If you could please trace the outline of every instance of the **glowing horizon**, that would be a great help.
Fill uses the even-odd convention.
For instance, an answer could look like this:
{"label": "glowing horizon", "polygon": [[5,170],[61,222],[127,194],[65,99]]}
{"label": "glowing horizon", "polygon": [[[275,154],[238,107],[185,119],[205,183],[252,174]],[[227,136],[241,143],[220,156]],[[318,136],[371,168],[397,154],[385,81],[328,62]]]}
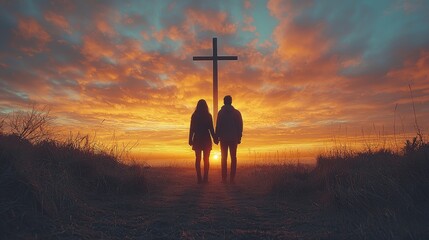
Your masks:
{"label": "glowing horizon", "polygon": [[[298,152],[302,155],[313,156],[324,149],[335,146],[334,138],[360,146],[367,141],[377,144],[388,138],[388,146],[403,145],[404,140],[416,135],[413,102],[418,123],[426,138],[429,124],[425,119],[429,119],[429,24],[429,3],[416,1],[361,1],[352,3],[341,1],[176,1],[120,1],[98,2],[78,1],[0,1],[0,31],[0,115],[4,116],[13,111],[29,109],[34,104],[49,105],[58,134],[67,135],[69,131],[96,134],[99,140],[107,144],[113,140],[127,144],[139,143],[131,152],[142,158],[193,158],[193,152],[187,144],[190,117],[199,99],[205,99],[212,110],[212,71],[210,63],[192,62],[192,55],[211,55],[212,37],[218,37],[218,51],[225,55],[239,55],[239,60],[232,63],[219,62],[219,106],[224,95],[232,95],[234,106],[241,111],[244,121],[243,141],[239,148],[239,157],[245,158],[253,153]],[[414,95],[411,99],[409,85]]]}

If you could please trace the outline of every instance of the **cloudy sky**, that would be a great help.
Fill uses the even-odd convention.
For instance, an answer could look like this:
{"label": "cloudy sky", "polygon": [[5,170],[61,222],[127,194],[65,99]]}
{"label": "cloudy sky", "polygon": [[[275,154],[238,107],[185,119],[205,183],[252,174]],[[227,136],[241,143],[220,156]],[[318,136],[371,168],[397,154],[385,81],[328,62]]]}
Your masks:
{"label": "cloudy sky", "polygon": [[148,157],[164,156],[193,156],[187,140],[190,117],[199,99],[206,99],[212,112],[212,66],[210,62],[192,62],[192,55],[211,55],[212,37],[217,37],[219,55],[239,55],[239,61],[219,62],[219,97],[229,94],[233,96],[233,105],[243,113],[245,132],[240,150],[242,155],[252,152],[282,151],[320,149],[333,143],[332,139],[357,138],[366,142],[381,136],[391,137],[395,133],[403,138],[415,135],[415,123],[410,92],[411,86],[419,126],[427,137],[429,112],[429,1],[379,0],[344,1],[340,0],[310,1],[251,0],[241,1],[162,0],[84,1],[49,0],[0,1],[0,111],[2,115],[38,104],[48,104],[60,132],[95,132],[104,141],[113,138],[125,142],[139,142],[133,151]]}

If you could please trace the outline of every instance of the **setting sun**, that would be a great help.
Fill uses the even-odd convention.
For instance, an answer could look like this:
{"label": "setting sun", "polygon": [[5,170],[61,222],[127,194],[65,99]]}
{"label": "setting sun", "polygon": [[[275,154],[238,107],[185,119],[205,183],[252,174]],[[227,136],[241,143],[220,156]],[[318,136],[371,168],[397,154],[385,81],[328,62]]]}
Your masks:
{"label": "setting sun", "polygon": [[220,153],[217,151],[212,151],[211,154],[211,156],[212,154],[211,159],[215,161],[219,161],[220,159]]}

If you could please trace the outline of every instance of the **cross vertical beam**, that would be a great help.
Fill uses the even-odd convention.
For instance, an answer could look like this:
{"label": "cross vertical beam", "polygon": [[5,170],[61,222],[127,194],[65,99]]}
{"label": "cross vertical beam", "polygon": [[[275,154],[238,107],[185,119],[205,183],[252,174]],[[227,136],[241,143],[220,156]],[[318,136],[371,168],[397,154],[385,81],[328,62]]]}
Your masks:
{"label": "cross vertical beam", "polygon": [[213,118],[214,118],[213,122],[215,125],[216,126],[217,117],[218,109],[218,65],[217,46],[217,38],[213,38],[212,40],[213,58]]}
{"label": "cross vertical beam", "polygon": [[193,59],[195,61],[203,61],[208,60],[213,61],[213,112],[214,124],[216,125],[218,110],[218,61],[221,60],[238,60],[238,56],[218,56],[217,47],[217,39],[215,36],[212,40],[212,46],[213,52],[212,56],[194,56]]}

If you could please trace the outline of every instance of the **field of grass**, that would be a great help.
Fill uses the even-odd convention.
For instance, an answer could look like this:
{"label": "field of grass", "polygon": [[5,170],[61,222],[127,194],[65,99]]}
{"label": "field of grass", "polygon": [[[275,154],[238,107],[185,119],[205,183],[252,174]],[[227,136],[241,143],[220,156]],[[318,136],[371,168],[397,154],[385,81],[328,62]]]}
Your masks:
{"label": "field of grass", "polygon": [[142,167],[137,165],[130,166],[122,163],[115,158],[105,153],[97,153],[90,149],[86,149],[66,142],[62,143],[50,140],[33,143],[14,135],[0,135],[0,239],[35,238],[46,239],[54,236],[61,238],[62,234],[73,235],[74,227],[78,221],[92,216],[97,209],[89,203],[91,199],[104,199],[114,196],[140,195],[145,193],[147,189],[146,181],[142,173]]}
{"label": "field of grass", "polygon": [[331,216],[336,217],[345,224],[340,225],[348,232],[360,239],[429,239],[429,184],[429,144],[415,139],[412,142],[407,142],[403,149],[402,153],[394,153],[389,150],[381,149],[374,152],[368,151],[354,152],[336,152],[323,156],[318,156],[316,167],[312,168],[301,166],[290,166],[276,172],[272,192],[283,199],[303,201],[310,198]]}
{"label": "field of grass", "polygon": [[421,142],[399,154],[384,150],[319,156],[316,166],[291,164],[239,167],[238,184],[225,186],[220,183],[220,171],[216,166],[211,169],[210,185],[204,186],[195,185],[195,174],[192,168],[171,167],[146,169],[137,165],[130,166],[105,153],[63,142],[47,141],[32,143],[16,136],[2,134],[0,140],[0,239],[91,239],[95,238],[114,239],[217,239],[221,238],[238,239],[428,239],[429,233],[429,148],[427,143]]}

